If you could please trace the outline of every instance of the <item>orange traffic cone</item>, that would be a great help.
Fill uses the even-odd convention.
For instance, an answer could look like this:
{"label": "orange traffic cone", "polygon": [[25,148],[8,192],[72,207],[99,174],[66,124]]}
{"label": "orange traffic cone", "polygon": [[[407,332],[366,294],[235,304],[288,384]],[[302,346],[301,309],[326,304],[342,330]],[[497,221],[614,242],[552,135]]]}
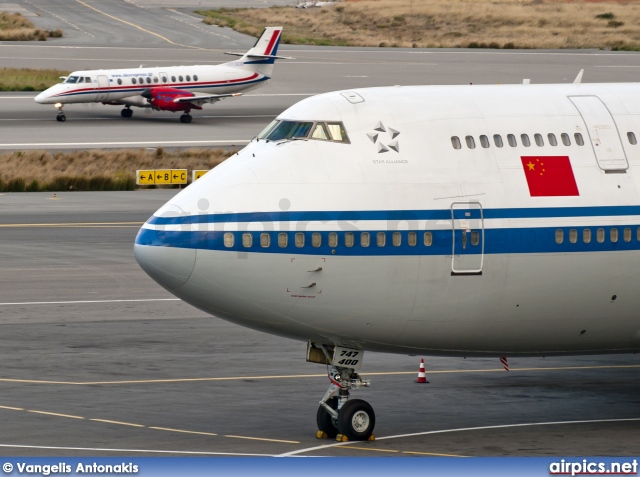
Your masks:
{"label": "orange traffic cone", "polygon": [[419,383],[429,383],[429,381],[427,381],[426,376],[424,364],[424,359],[421,359],[420,367],[418,375],[418,379],[414,382]]}

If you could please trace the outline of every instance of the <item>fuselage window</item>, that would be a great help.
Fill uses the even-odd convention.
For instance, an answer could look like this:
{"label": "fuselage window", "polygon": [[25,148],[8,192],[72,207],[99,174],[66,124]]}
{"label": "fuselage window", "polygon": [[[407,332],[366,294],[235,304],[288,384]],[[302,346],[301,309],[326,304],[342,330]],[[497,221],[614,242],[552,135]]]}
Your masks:
{"label": "fuselage window", "polygon": [[562,244],[564,240],[564,231],[561,229],[557,229],[555,233],[555,240],[557,244]]}
{"label": "fuselage window", "polygon": [[431,246],[433,242],[433,237],[431,232],[426,232],[424,233],[423,242],[425,246]]}
{"label": "fuselage window", "polygon": [[316,232],[315,231],[312,235],[312,246],[316,248],[320,247],[322,242],[322,238],[320,233]]}
{"label": "fuselage window", "polygon": [[461,149],[461,144],[460,139],[456,136],[452,136],[451,138],[451,142],[454,149]]}
{"label": "fuselage window", "polygon": [[84,83],[84,77],[79,77],[78,81],[76,82],[79,83]]}
{"label": "fuselage window", "polygon": [[632,238],[632,233],[630,228],[625,228],[623,232],[624,241],[626,242],[630,242]]}
{"label": "fuselage window", "polygon": [[334,248],[338,246],[338,237],[337,233],[334,232],[330,232],[328,236],[328,246]]}
{"label": "fuselage window", "polygon": [[575,133],[574,136],[576,143],[578,146],[582,146],[584,145],[584,141],[582,135],[579,133]]}
{"label": "fuselage window", "polygon": [[566,133],[562,133],[561,136],[562,141],[565,146],[570,146],[571,144],[570,138],[568,134]]}
{"label": "fuselage window", "polygon": [[618,230],[617,228],[614,228],[610,229],[610,241],[613,243],[617,243],[619,237]]}
{"label": "fuselage window", "polygon": [[557,141],[555,134],[551,133],[549,133],[548,136],[548,140],[550,145],[555,147],[558,144]]}
{"label": "fuselage window", "polygon": [[295,245],[297,248],[301,248],[304,247],[305,243],[305,237],[304,233],[296,233],[295,236]]}
{"label": "fuselage window", "polygon": [[245,248],[249,248],[252,247],[253,241],[253,237],[251,233],[244,233],[242,236],[242,243]]}
{"label": "fuselage window", "polygon": [[171,80],[172,82],[176,82],[176,78],[175,76],[171,76]]}
{"label": "fuselage window", "polygon": [[586,243],[590,243],[591,241],[591,230],[589,229],[584,229],[583,232],[583,242]]}
{"label": "fuselage window", "polygon": [[521,134],[521,139],[523,146],[528,147],[530,147],[530,142],[529,138],[527,134]]}
{"label": "fuselage window", "polygon": [[281,248],[286,248],[288,245],[288,234],[286,233],[279,233],[278,236],[278,246]]}
{"label": "fuselage window", "polygon": [[507,135],[508,142],[511,147],[515,147],[517,146],[517,142],[515,136],[516,135],[510,134]]}
{"label": "fuselage window", "polygon": [[367,232],[362,232],[360,236],[360,245],[363,247],[369,247],[370,243],[370,234]]}
{"label": "fuselage window", "polygon": [[315,139],[324,140],[328,140],[329,136],[327,131],[323,123],[317,123],[314,128],[312,133],[311,134],[311,138]]}
{"label": "fuselage window", "polygon": [[224,236],[224,246],[228,248],[230,248],[234,246],[234,241],[235,241],[233,233],[225,233]]}
{"label": "fuselage window", "polygon": [[394,247],[399,247],[401,244],[401,233],[399,232],[393,232],[392,237],[392,243]]}
{"label": "fuselage window", "polygon": [[534,136],[534,139],[537,146],[542,147],[544,146],[544,143],[542,135],[538,133],[537,132]]}
{"label": "fuselage window", "polygon": [[158,83],[159,81],[160,80],[156,77],[154,77],[153,80],[154,83]]}
{"label": "fuselage window", "polygon": [[167,83],[168,80],[166,76],[162,76],[162,81],[163,83]]}
{"label": "fuselage window", "polygon": [[307,137],[314,122],[281,121],[278,122],[278,123],[268,135],[266,139],[275,141],[285,139],[300,137]]}
{"label": "fuselage window", "polygon": [[384,247],[386,244],[386,233],[384,232],[378,232],[376,238],[376,242],[378,247]]}
{"label": "fuselage window", "polygon": [[341,123],[327,123],[327,127],[331,136],[331,140],[339,142],[349,142],[347,134],[343,124]]}
{"label": "fuselage window", "polygon": [[501,135],[497,134],[496,133],[493,137],[495,146],[499,148],[501,148],[503,147],[503,143]]}
{"label": "fuselage window", "polygon": [[260,243],[261,247],[266,248],[268,248],[270,245],[270,234],[268,233],[261,233],[260,238]]}
{"label": "fuselage window", "polygon": [[569,239],[570,243],[574,244],[577,242],[578,238],[578,233],[576,229],[570,229],[569,234]]}
{"label": "fuselage window", "polygon": [[596,234],[598,244],[599,243],[603,243],[605,239],[605,232],[603,228],[598,228]]}
{"label": "fuselage window", "polygon": [[193,78],[194,81],[198,81],[198,76],[196,75],[194,75]]}
{"label": "fuselage window", "polygon": [[131,80],[132,84],[136,84],[137,82],[136,78],[131,78]]}
{"label": "fuselage window", "polygon": [[474,149],[475,147],[475,141],[473,137],[471,136],[466,136],[465,138],[466,144],[469,149]]}
{"label": "fuselage window", "polygon": [[118,78],[117,81],[118,85],[122,85],[122,79]]}
{"label": "fuselage window", "polygon": [[146,81],[149,85],[151,83],[151,79],[152,78],[148,77],[147,76]]}
{"label": "fuselage window", "polygon": [[489,148],[490,145],[488,137],[485,135],[481,135],[479,139],[480,139],[481,146],[484,148]]}
{"label": "fuselage window", "polygon": [[628,132],[627,134],[628,140],[631,145],[635,145],[637,144],[637,140],[634,132]]}
{"label": "fuselage window", "polygon": [[409,232],[407,241],[408,245],[412,247],[417,245],[417,233],[415,232]]}
{"label": "fuselage window", "polygon": [[183,82],[183,77],[181,74],[178,78],[180,82]]}
{"label": "fuselage window", "polygon": [[191,81],[191,79],[190,75],[186,75],[186,81],[189,81],[187,82]]}
{"label": "fuselage window", "polygon": [[345,233],[345,246],[348,247],[353,247],[354,245],[354,233],[352,232],[349,232]]}
{"label": "fuselage window", "polygon": [[479,244],[480,240],[480,235],[478,231],[472,231],[471,234],[471,239],[470,241],[472,246],[476,246]]}

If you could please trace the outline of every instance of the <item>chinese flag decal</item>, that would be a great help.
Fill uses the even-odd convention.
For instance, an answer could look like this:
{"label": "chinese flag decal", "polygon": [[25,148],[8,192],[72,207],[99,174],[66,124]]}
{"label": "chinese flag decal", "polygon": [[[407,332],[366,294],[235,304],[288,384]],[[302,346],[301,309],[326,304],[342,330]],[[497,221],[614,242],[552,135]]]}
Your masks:
{"label": "chinese flag decal", "polygon": [[530,196],[534,197],[557,196],[580,196],[574,176],[570,160],[568,156],[521,156],[522,165],[530,192]]}

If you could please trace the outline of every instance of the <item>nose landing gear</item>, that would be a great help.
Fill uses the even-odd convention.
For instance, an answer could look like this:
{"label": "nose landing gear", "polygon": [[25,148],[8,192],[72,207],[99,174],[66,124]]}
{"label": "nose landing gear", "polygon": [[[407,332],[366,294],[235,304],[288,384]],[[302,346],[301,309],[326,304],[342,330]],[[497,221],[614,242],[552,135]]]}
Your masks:
{"label": "nose landing gear", "polygon": [[63,104],[61,103],[56,103],[55,106],[58,110],[58,115],[57,113],[56,119],[58,122],[62,122],[66,121],[66,117],[63,110]]}

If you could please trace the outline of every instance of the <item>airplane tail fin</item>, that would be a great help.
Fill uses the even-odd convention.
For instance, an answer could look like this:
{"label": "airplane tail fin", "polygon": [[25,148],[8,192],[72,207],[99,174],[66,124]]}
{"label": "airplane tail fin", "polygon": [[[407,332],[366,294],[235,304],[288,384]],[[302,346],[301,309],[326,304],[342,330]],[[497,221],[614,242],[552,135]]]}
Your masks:
{"label": "airplane tail fin", "polygon": [[285,57],[276,56],[282,33],[282,27],[266,27],[262,34],[251,49],[244,54],[232,53],[225,53],[230,55],[241,56],[239,60],[233,63],[234,66],[240,66],[244,69],[259,73],[270,77],[276,59],[290,59]]}

